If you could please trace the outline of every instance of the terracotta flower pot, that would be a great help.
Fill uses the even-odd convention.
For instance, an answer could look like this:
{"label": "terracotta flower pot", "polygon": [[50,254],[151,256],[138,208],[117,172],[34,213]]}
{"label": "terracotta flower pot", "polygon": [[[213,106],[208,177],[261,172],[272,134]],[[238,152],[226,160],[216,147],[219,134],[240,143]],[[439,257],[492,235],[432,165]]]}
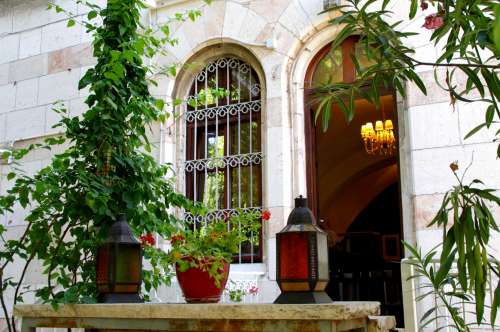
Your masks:
{"label": "terracotta flower pot", "polygon": [[[176,273],[178,281],[186,301],[189,303],[216,303],[220,301],[220,298],[225,288],[227,282],[229,271],[229,263],[222,261],[224,268],[218,271],[223,277],[220,283],[220,287],[217,287],[214,279],[210,276],[208,272],[203,270],[200,268],[189,268],[183,272],[180,271],[178,266],[176,266]],[[186,260],[193,260],[189,256],[183,259]]]}

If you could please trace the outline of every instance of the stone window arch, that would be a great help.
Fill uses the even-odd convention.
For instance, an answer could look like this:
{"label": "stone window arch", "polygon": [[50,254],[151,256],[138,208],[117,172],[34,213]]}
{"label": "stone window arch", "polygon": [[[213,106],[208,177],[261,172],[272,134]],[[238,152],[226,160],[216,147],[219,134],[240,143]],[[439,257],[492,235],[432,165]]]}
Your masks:
{"label": "stone window arch", "polygon": [[[250,210],[262,210],[262,162],[263,158],[261,134],[262,90],[260,79],[256,71],[247,61],[233,54],[223,54],[209,60],[202,68],[192,72],[187,104],[183,119],[185,128],[185,159],[183,165],[185,180],[184,184],[186,196],[195,201],[201,202],[213,211],[204,216],[187,215],[185,219],[201,223],[228,216],[237,213],[237,209]],[[262,262],[262,234],[255,234],[260,240],[260,245],[253,245],[249,243],[242,243],[238,254],[233,260],[238,263]]]}

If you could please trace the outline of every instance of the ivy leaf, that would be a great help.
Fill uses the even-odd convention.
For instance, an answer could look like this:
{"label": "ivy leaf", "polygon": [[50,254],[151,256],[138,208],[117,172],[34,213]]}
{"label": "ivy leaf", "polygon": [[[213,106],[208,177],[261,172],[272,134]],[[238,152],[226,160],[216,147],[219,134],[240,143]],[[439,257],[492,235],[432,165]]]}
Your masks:
{"label": "ivy leaf", "polygon": [[97,17],[97,12],[95,10],[91,10],[87,15],[87,17],[90,21],[91,20]]}
{"label": "ivy leaf", "polygon": [[75,25],[75,20],[73,19],[69,19],[67,23],[67,27],[71,27]]}

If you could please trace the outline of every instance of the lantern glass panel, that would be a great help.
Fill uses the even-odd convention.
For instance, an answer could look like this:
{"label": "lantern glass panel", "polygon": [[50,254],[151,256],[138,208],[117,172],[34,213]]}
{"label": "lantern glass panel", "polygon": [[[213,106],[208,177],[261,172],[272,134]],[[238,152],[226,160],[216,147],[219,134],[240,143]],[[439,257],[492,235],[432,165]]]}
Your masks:
{"label": "lantern glass panel", "polygon": [[138,283],[140,279],[140,269],[141,265],[140,249],[134,245],[118,245],[118,254],[116,260],[116,286],[115,290],[119,292],[136,292],[138,287]]}
{"label": "lantern glass panel", "polygon": [[324,233],[317,233],[318,263],[318,280],[329,280],[328,252],[327,235]]}
{"label": "lantern glass panel", "polygon": [[279,249],[280,253],[280,279],[308,279],[308,270],[309,272],[308,263],[309,259],[308,254],[308,233],[300,233],[289,233],[281,234],[279,243],[280,247]]}
{"label": "lantern glass panel", "polygon": [[103,246],[99,248],[97,256],[96,279],[99,292],[105,293],[109,291],[109,279],[108,281],[109,273],[109,246]]}

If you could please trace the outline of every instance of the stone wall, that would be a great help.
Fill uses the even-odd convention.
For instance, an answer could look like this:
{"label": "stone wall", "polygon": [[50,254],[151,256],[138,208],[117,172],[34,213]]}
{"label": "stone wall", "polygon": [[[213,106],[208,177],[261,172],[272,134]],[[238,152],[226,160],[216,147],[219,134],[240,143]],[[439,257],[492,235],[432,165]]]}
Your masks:
{"label": "stone wall", "polygon": [[[257,59],[264,77],[265,95],[263,114],[263,150],[265,157],[263,168],[264,206],[272,211],[273,218],[265,229],[265,244],[264,264],[238,267],[238,273],[259,278],[264,301],[272,301],[278,292],[275,282],[275,235],[283,226],[292,207],[293,197],[306,194],[304,128],[303,81],[307,66],[318,50],[335,38],[340,28],[328,25],[329,14],[319,14],[323,7],[323,0],[216,0],[210,5],[195,1],[156,1],[157,7],[145,11],[145,23],[155,25],[166,22],[176,12],[198,8],[203,14],[195,23],[188,21],[171,25],[180,42],[166,55],[158,56],[154,62],[160,65],[182,64],[202,52],[236,45],[242,49],[243,56]],[[76,91],[77,82],[87,67],[93,64],[88,34],[78,25],[67,29],[65,17],[45,10],[48,0],[0,0],[0,142],[15,141],[16,147],[57,132],[50,127],[58,120],[51,110],[51,103],[61,98],[71,114],[82,114],[86,91]],[[414,86],[408,85],[408,99],[398,101],[398,109],[404,233],[405,239],[429,248],[439,241],[440,230],[425,227],[439,206],[442,195],[456,183],[448,165],[457,159],[462,171],[475,158],[466,178],[480,178],[491,187],[500,189],[500,161],[495,158],[496,144],[490,142],[495,129],[483,131],[464,142],[464,135],[484,118],[484,107],[480,104],[467,105],[460,102],[450,106],[449,95],[435,84],[432,68],[418,68],[429,91],[427,96],[421,95]],[[172,162],[178,166],[183,160],[182,126],[172,120],[161,127],[157,124],[153,129],[153,141],[158,143],[157,157],[163,162]],[[158,75],[158,86],[151,89],[153,95],[169,100],[187,96],[189,78],[181,75],[175,79]],[[431,61],[436,58],[436,47],[427,42],[431,32],[426,30],[423,35],[410,38],[410,44],[416,49],[416,58]],[[24,167],[32,172],[49,162],[50,154],[34,153],[25,160]],[[0,221],[13,227],[21,227],[23,211],[0,217]],[[60,5],[78,15],[85,15],[86,9],[70,0],[57,0]],[[396,13],[394,20],[407,17],[407,1],[392,8]],[[404,29],[422,32],[423,13]],[[164,298],[174,299],[176,294],[163,289]],[[6,180],[2,178],[0,192],[7,187]],[[6,175],[8,167],[0,166],[0,173]]]}

